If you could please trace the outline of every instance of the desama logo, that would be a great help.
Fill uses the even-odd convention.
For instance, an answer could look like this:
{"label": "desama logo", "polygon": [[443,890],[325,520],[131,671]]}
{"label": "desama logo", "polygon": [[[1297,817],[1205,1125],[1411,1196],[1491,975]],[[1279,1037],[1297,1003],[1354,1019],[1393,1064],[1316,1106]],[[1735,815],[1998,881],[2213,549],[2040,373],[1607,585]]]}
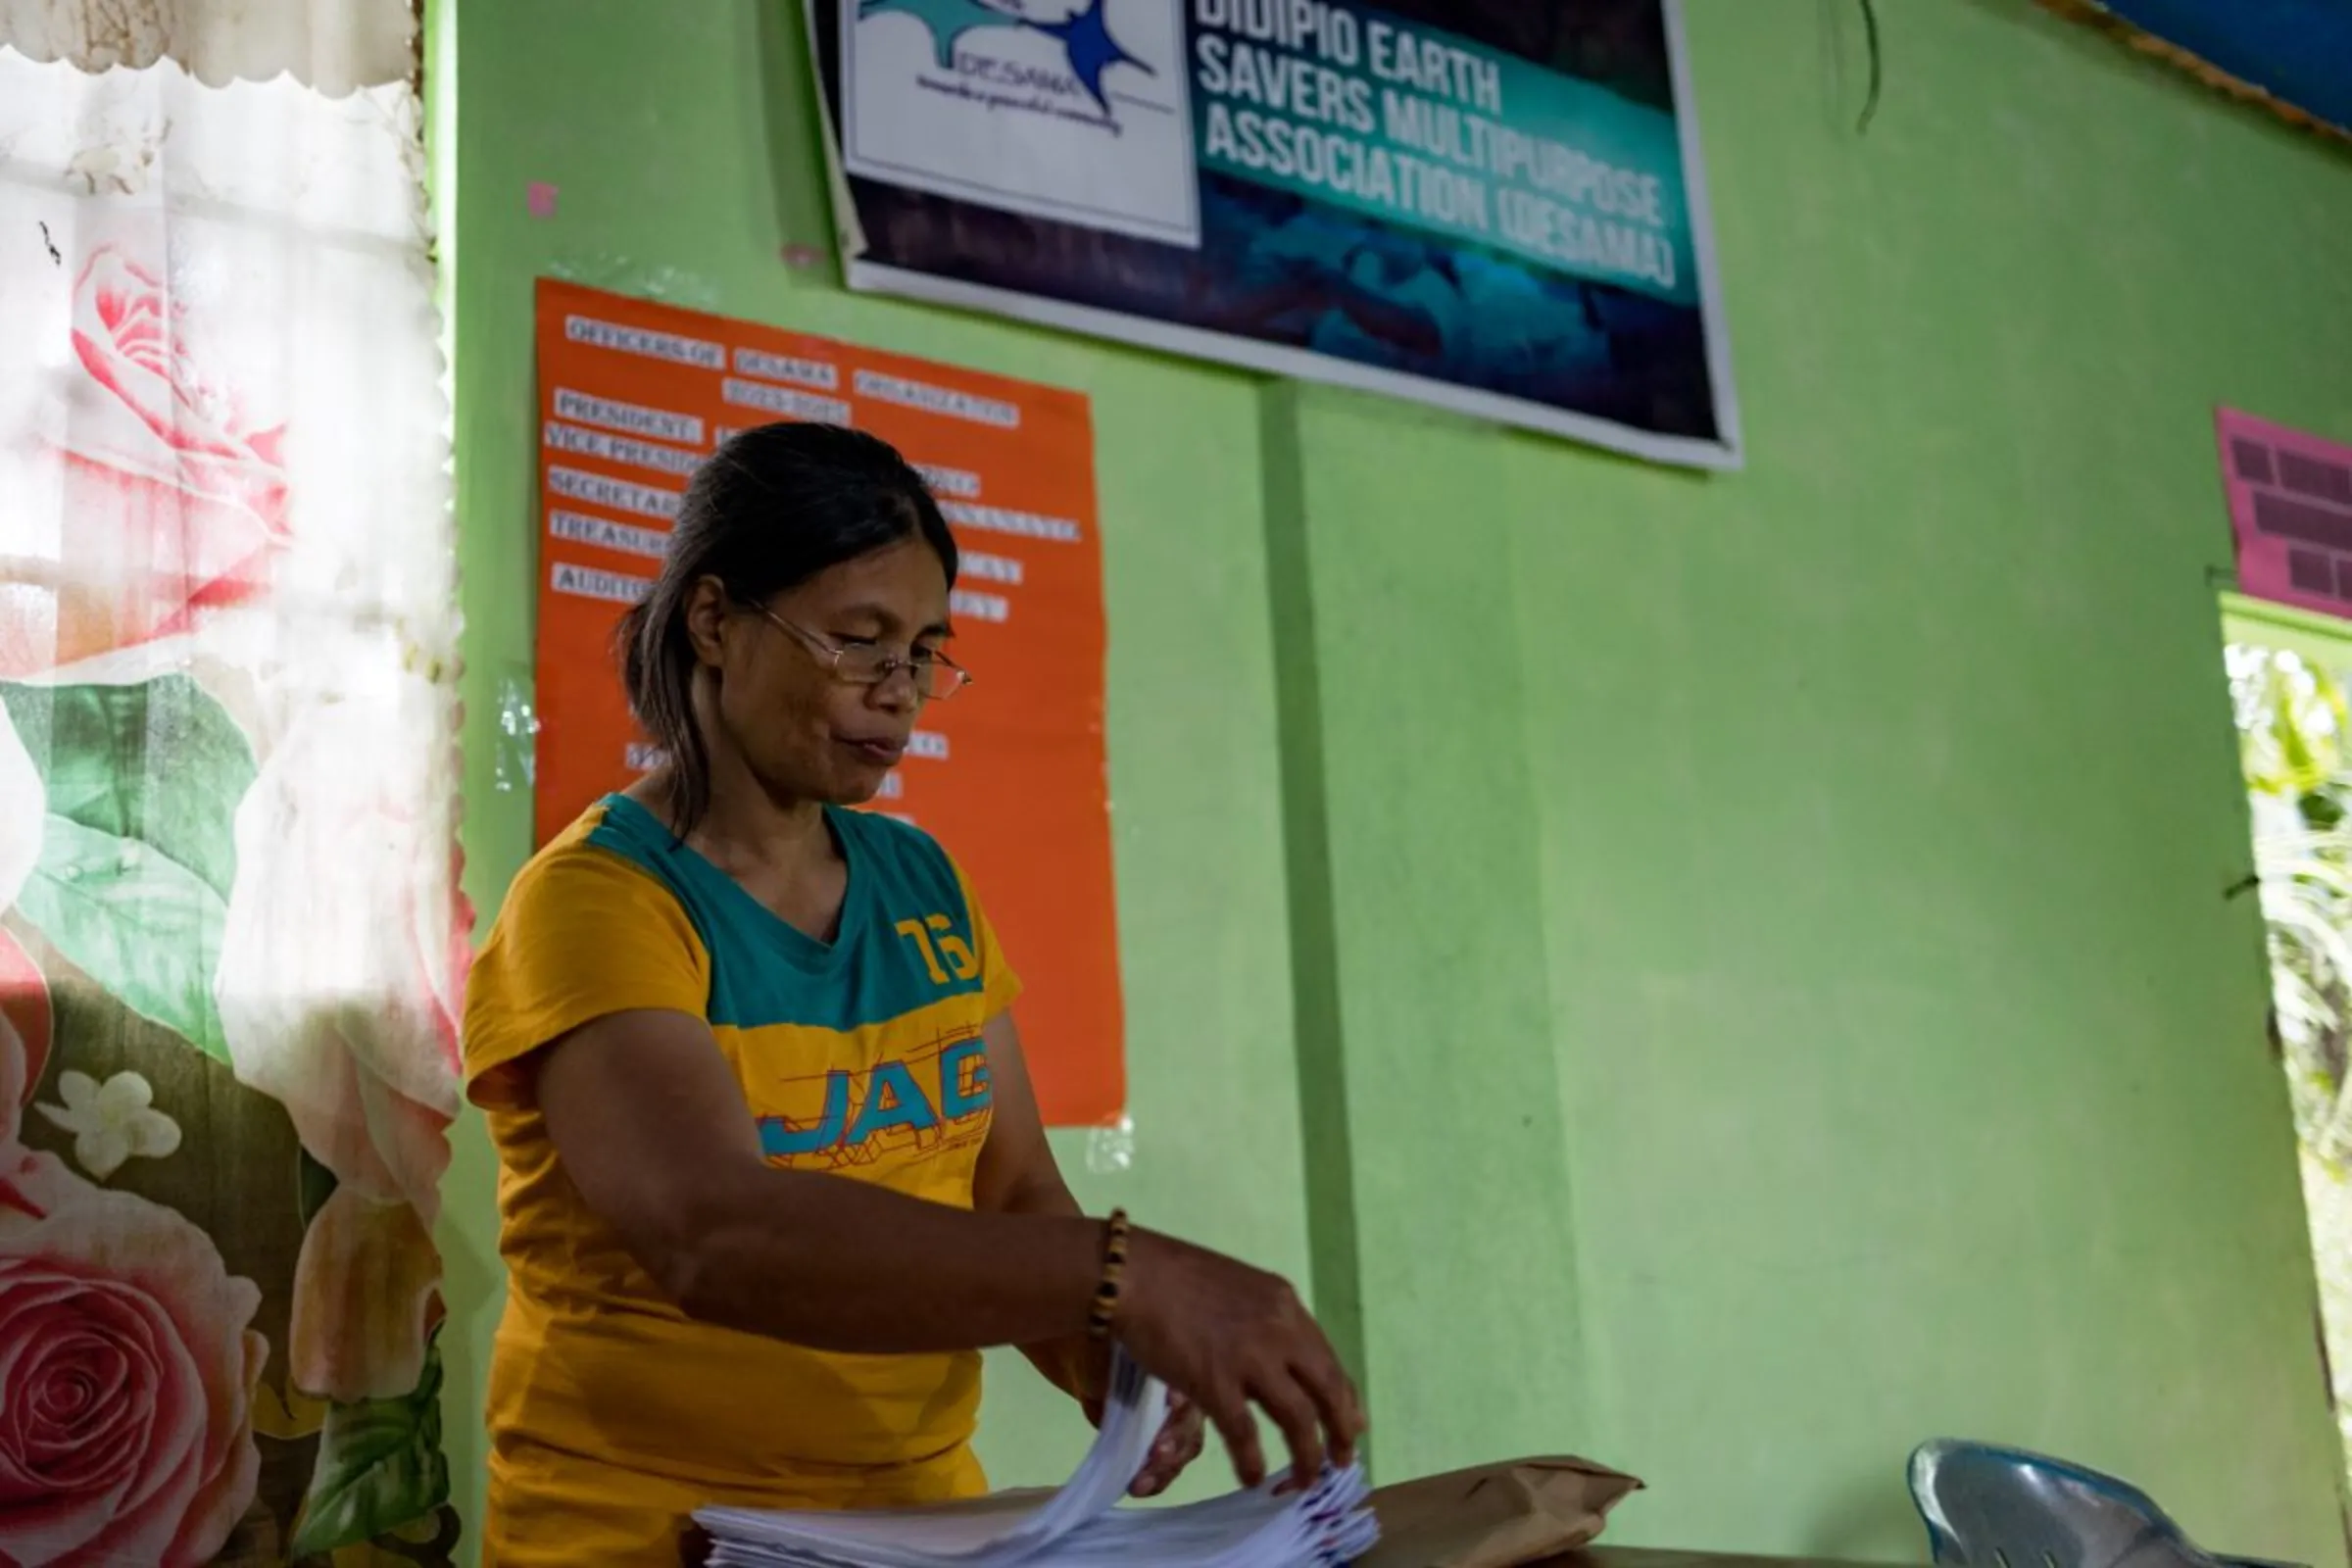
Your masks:
{"label": "desama logo", "polygon": [[1112,65],[1129,65],[1152,75],[1152,69],[1113,39],[1102,14],[1106,0],[1087,0],[1062,22],[1047,23],[1000,9],[979,0],[859,0],[858,20],[899,13],[919,20],[931,33],[937,63],[942,70],[954,70],[956,43],[967,34],[986,27],[1033,31],[1054,39],[1062,47],[1070,75],[1107,115],[1109,109],[1102,78]]}

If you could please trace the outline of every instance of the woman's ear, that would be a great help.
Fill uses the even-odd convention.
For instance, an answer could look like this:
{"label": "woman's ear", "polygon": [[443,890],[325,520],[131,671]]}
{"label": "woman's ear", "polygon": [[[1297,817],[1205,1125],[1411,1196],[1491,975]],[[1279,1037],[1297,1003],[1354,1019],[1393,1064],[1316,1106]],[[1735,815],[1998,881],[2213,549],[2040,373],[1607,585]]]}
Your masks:
{"label": "woman's ear", "polygon": [[688,593],[683,619],[688,639],[699,664],[715,667],[723,663],[723,645],[731,600],[724,587],[715,576],[707,575],[697,580]]}

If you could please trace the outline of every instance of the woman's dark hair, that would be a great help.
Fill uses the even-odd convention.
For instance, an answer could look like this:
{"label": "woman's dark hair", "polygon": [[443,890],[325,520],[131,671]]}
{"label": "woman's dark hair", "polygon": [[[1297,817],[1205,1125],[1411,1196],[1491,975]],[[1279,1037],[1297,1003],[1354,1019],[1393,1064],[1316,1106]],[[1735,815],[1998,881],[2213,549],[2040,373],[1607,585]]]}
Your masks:
{"label": "woman's dark hair", "polygon": [[874,436],[827,424],[776,423],[737,432],[695,471],[684,495],[660,571],[649,593],[627,612],[616,632],[629,703],[639,724],[667,757],[674,828],[682,837],[708,812],[710,787],[709,751],[695,721],[692,695],[697,659],[688,635],[687,611],[696,584],[712,576],[739,605],[756,606],[835,566],[917,536],[938,555],[951,586],[957,572],[957,551],[942,512],[919,472],[894,448]]}

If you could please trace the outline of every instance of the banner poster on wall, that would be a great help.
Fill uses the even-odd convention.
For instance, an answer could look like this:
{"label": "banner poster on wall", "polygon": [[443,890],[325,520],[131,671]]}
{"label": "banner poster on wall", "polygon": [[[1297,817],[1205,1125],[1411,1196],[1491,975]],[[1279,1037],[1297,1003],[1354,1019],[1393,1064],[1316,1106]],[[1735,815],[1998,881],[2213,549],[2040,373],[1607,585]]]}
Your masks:
{"label": "banner poster on wall", "polygon": [[651,585],[689,473],[733,430],[778,420],[818,420],[865,429],[895,445],[924,471],[958,540],[962,570],[952,601],[956,658],[975,675],[970,688],[923,711],[907,758],[873,806],[933,833],[963,866],[1026,988],[1020,1009],[1027,1056],[1048,1122],[1071,1127],[1109,1124],[1123,1111],[1124,1070],[1103,728],[1105,637],[1089,402],[1078,394],[543,279],[536,296],[541,523],[537,609],[536,840],[544,844],[606,793],[625,786],[659,760],[629,715],[612,645],[617,618]]}
{"label": "banner poster on wall", "polygon": [[837,222],[850,285],[985,311],[1244,367],[1384,392],[1671,464],[1736,468],[1740,443],[1677,0],[804,0],[826,103]]}

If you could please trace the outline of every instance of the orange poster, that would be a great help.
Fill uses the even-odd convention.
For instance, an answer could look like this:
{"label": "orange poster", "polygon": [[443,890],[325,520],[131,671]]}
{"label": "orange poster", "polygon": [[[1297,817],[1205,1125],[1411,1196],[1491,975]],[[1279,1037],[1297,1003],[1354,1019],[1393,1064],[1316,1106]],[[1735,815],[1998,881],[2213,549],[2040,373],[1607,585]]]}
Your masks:
{"label": "orange poster", "polygon": [[964,555],[953,602],[956,659],[976,676],[971,689],[925,711],[907,759],[873,805],[929,830],[963,863],[1027,988],[1019,1010],[1030,1063],[1047,1122],[1068,1126],[1114,1122],[1124,1107],[1124,1070],[1103,730],[1105,632],[1088,402],[1078,394],[543,279],[537,291],[542,551],[538,584],[536,829],[542,844],[606,793],[629,784],[649,763],[649,750],[628,712],[611,643],[615,620],[652,579],[688,474],[730,431],[783,418],[847,423],[888,439],[927,473]]}

